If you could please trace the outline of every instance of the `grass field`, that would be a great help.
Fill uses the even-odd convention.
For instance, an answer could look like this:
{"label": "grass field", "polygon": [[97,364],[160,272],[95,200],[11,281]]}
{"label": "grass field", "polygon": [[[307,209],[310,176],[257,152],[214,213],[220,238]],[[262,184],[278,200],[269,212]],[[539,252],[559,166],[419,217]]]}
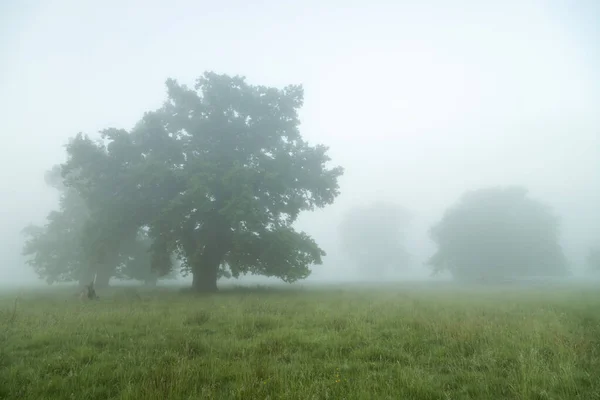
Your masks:
{"label": "grass field", "polygon": [[19,293],[0,295],[0,398],[29,399],[323,399],[600,399],[600,289],[567,287],[525,289],[513,287],[491,288],[466,288],[403,284],[395,287],[327,287],[307,289],[227,290],[217,294],[200,296],[173,290],[139,291],[137,296],[131,289],[115,288],[101,293],[98,302],[82,302],[74,297],[75,289]]}

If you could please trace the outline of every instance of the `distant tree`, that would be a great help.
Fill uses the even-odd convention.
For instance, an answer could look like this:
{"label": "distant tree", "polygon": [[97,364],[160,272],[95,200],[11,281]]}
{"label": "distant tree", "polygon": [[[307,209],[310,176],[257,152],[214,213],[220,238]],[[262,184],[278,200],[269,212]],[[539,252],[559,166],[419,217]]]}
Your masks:
{"label": "distant tree", "polygon": [[[140,280],[150,284],[155,284],[157,279],[162,276],[152,271],[149,253],[152,242],[143,229],[120,244],[117,255],[112,262],[105,265],[103,269],[94,269],[84,246],[86,231],[89,226],[90,213],[84,201],[75,190],[64,185],[60,166],[55,166],[44,175],[46,183],[60,192],[59,210],[50,212],[44,226],[29,225],[22,231],[27,237],[22,253],[27,257],[27,263],[33,267],[38,276],[50,283],[76,281],[82,286],[96,280],[95,287],[106,287],[111,277]],[[171,266],[172,256],[164,261],[168,270]]]}
{"label": "distant tree", "polygon": [[345,214],[339,227],[339,232],[342,249],[346,257],[364,273],[373,276],[381,276],[391,268],[396,269],[406,268],[409,260],[409,256],[404,247],[404,234],[410,219],[407,211],[398,205],[381,202],[377,202],[368,206],[354,207]]}
{"label": "distant tree", "polygon": [[29,225],[22,231],[27,238],[23,248],[22,253],[27,259],[26,263],[33,267],[38,276],[51,284],[55,282],[79,281],[82,286],[90,283],[93,279],[93,273],[88,267],[83,249],[80,244],[80,238],[85,222],[89,216],[87,208],[80,196],[74,191],[64,186],[60,172],[60,166],[55,166],[52,170],[48,171],[45,176],[46,184],[60,191],[59,210],[50,212],[44,226]]}
{"label": "distant tree", "polygon": [[600,272],[600,247],[594,247],[592,248],[591,248],[587,256],[586,260],[590,271]]}
{"label": "distant tree", "polygon": [[204,73],[193,90],[172,80],[167,81],[168,99],[161,109],[147,113],[131,131],[109,129],[102,132],[100,142],[79,133],[67,146],[68,160],[64,167],[68,186],[74,188],[85,200],[91,215],[86,232],[86,252],[99,264],[110,262],[118,252],[119,243],[137,233],[141,227],[148,226],[148,236],[154,241],[150,252],[156,268],[165,267],[168,254],[177,254],[184,272],[193,273],[193,288],[200,291],[215,291],[218,277],[230,274],[234,277],[247,273],[278,277],[288,282],[308,277],[310,264],[320,264],[324,251],[305,233],[295,231],[292,227],[300,212],[331,204],[339,193],[337,179],[343,172],[341,167],[328,168],[327,148],[321,145],[311,146],[299,134],[298,110],[303,104],[302,86],[288,86],[281,90],[262,86],[251,86],[241,77]]}
{"label": "distant tree", "polygon": [[568,274],[567,263],[559,242],[559,220],[546,205],[528,197],[526,189],[521,187],[499,187],[470,191],[464,194],[458,203],[446,211],[441,221],[431,228],[430,234],[439,249],[428,262],[435,272],[447,270],[457,279],[493,281],[528,276],[563,276]]}

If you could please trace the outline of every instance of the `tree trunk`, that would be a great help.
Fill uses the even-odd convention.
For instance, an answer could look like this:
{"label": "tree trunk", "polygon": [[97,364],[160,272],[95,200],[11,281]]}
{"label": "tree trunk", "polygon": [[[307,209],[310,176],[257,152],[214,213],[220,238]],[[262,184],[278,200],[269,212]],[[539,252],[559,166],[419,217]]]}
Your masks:
{"label": "tree trunk", "polygon": [[198,292],[215,292],[218,290],[217,285],[217,274],[219,263],[211,265],[203,264],[199,264],[195,266],[193,270],[193,274],[192,289]]}
{"label": "tree trunk", "polygon": [[[209,217],[200,232],[190,231],[190,237],[192,239],[187,242],[186,255],[192,262],[192,271],[193,277],[192,290],[199,292],[216,292],[219,268],[231,246],[232,242],[232,232],[227,219],[216,212]],[[197,246],[202,244],[202,251],[198,254]],[[220,209],[216,205],[215,210]]]}
{"label": "tree trunk", "polygon": [[192,272],[193,274],[193,279],[192,286],[193,290],[200,292],[216,292],[217,290],[218,271],[221,263],[226,253],[225,246],[215,238],[207,244],[202,254],[194,264]]}

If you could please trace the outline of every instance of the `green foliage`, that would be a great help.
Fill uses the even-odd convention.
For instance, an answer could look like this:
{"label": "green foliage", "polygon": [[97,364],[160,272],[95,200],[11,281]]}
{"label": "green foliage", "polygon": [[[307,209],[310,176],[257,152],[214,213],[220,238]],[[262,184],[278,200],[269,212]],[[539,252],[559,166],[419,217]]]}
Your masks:
{"label": "green foliage", "polygon": [[368,206],[354,207],[345,214],[339,227],[339,231],[342,249],[348,258],[359,267],[362,271],[371,275],[384,273],[390,266],[394,269],[406,267],[410,258],[403,245],[403,235],[410,219],[408,212],[398,205],[381,202],[377,202]]}
{"label": "green foliage", "polygon": [[88,240],[88,253],[116,253],[115,245],[143,226],[149,226],[149,234],[156,243],[151,252],[176,253],[181,260],[183,268],[195,275],[194,287],[213,291],[218,276],[229,273],[234,276],[247,273],[276,276],[288,282],[307,277],[310,264],[320,264],[323,251],[304,233],[294,231],[291,226],[300,212],[331,204],[339,193],[337,179],[343,172],[341,167],[328,168],[327,148],[321,145],[311,146],[299,134],[298,108],[304,103],[302,86],[290,86],[280,89],[248,85],[244,78],[206,72],[198,81],[193,90],[171,79],[167,81],[168,99],[160,109],[147,113],[130,132],[114,129],[102,131],[102,141],[93,142],[89,137],[80,134],[71,141],[67,149],[68,156],[65,171],[74,173],[67,183],[81,194],[91,209],[90,230],[95,235]]}
{"label": "green foliage", "polygon": [[56,282],[63,282],[84,279],[86,273],[89,268],[86,259],[80,240],[84,225],[89,216],[88,209],[79,195],[73,190],[63,185],[59,166],[56,166],[45,175],[46,183],[60,191],[59,210],[50,212],[44,226],[29,225],[22,232],[27,238],[22,253],[27,259],[27,263],[32,267],[39,277],[45,280],[50,284]]}
{"label": "green foliage", "polygon": [[[98,273],[109,278],[113,276],[126,279],[135,279],[150,282],[171,272],[173,255],[156,252],[162,259],[154,260],[148,251],[154,242],[142,228],[130,236],[120,235],[105,241],[101,234],[100,224],[92,220],[92,216],[84,198],[73,188],[63,184],[70,179],[63,179],[60,166],[55,166],[44,175],[46,183],[59,191],[59,210],[50,212],[44,226],[30,225],[22,231],[27,237],[22,253],[27,257],[27,263],[33,267],[39,277],[50,283],[58,282],[81,281],[85,284],[94,279],[94,274]],[[161,268],[156,268],[157,274],[150,269],[153,262],[160,263]],[[95,252],[88,251],[98,242],[101,246],[94,247]]]}
{"label": "green foliage", "polygon": [[117,267],[116,276],[122,279],[133,279],[146,282],[148,284],[155,284],[159,276],[159,271],[167,275],[172,269],[174,256],[170,253],[166,252],[151,252],[153,241],[149,236],[146,230],[140,229],[137,234],[122,244]]}
{"label": "green foliage", "polygon": [[447,210],[440,222],[433,226],[430,232],[432,238],[438,246],[438,251],[428,262],[436,272],[448,269],[457,280],[497,280],[528,276],[564,276],[568,273],[566,260],[559,243],[559,220],[545,204],[527,197],[527,190],[521,187],[481,189],[465,193],[457,204]]}

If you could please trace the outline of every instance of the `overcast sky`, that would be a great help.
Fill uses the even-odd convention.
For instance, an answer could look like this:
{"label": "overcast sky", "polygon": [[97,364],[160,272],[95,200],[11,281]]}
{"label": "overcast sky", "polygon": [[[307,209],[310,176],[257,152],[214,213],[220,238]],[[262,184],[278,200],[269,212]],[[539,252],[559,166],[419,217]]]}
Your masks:
{"label": "overcast sky", "polygon": [[[189,85],[205,70],[246,76],[250,83],[280,86],[299,82],[306,88],[301,131],[310,142],[328,144],[333,161],[346,169],[340,197],[335,205],[317,214],[302,216],[299,226],[313,235],[334,260],[339,256],[335,234],[340,214],[353,205],[380,199],[397,202],[414,212],[415,231],[411,239],[412,252],[424,258],[432,248],[425,231],[464,191],[488,185],[521,184],[529,188],[533,196],[549,203],[562,217],[565,249],[577,267],[590,244],[600,240],[600,88],[599,3],[593,0],[561,1],[518,0],[514,1],[305,1],[301,2],[263,1],[255,4],[239,1],[7,1],[0,2],[0,107],[2,118],[2,226],[0,230],[0,281],[27,279],[35,275],[20,263],[21,227],[31,222],[42,223],[48,211],[56,205],[56,195],[43,184],[43,171],[64,159],[64,143],[79,130],[91,134],[110,126],[130,129],[145,111],[159,107],[165,98],[165,81],[169,76]],[[332,261],[314,272],[315,277],[332,277],[343,267]]]}

